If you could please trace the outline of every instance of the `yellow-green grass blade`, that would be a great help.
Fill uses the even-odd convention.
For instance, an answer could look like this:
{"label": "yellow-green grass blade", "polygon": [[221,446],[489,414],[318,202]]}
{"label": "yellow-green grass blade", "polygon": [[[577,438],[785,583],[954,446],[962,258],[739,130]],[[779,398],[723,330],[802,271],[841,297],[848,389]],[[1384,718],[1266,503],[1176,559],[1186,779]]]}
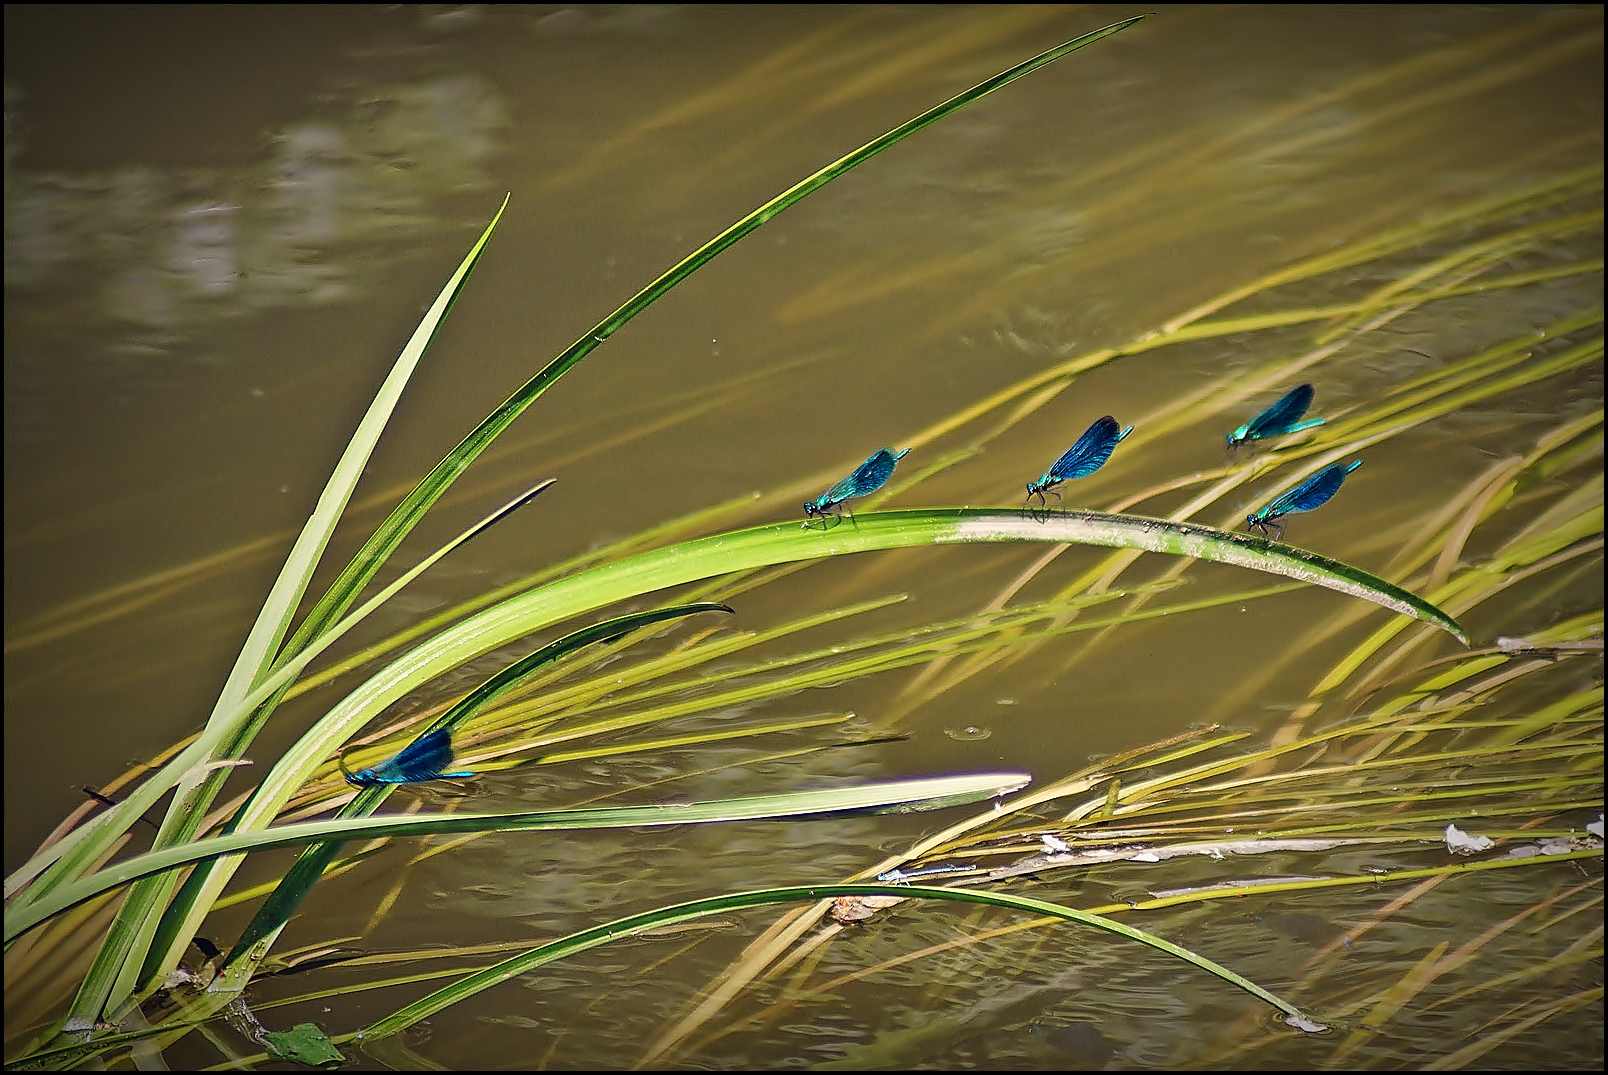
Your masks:
{"label": "yellow-green grass blade", "polygon": [[[344,451],[258,615],[202,733],[158,775],[146,781],[83,839],[58,846],[64,853],[34,882],[39,894],[80,875],[170,787],[175,793],[155,842],[159,847],[191,839],[228,773],[208,766],[211,761],[238,757],[260,717],[237,715],[237,702],[270,672],[275,653],[373,450],[414,370],[479,260],[504,210],[500,208],[431,306],[399,356]],[[136,977],[171,892],[174,878],[158,878],[137,887],[124,903],[82,983],[64,1025],[70,1030],[94,1025],[108,1007],[118,1004],[136,989]]]}
{"label": "yellow-green grass blade", "polygon": [[1440,212],[1424,219],[1286,266],[1189,310],[1163,325],[1161,332],[1170,333],[1205,316],[1267,290],[1372,261],[1425,242],[1452,231],[1540,208],[1602,188],[1603,168],[1600,162],[1542,180],[1530,187],[1501,193]]}
{"label": "yellow-green grass blade", "polygon": [[493,814],[399,815],[305,822],[209,838],[120,861],[25,907],[7,908],[5,922],[6,944],[43,921],[87,899],[136,880],[209,859],[324,840],[341,840],[506,830],[529,831],[654,827],[686,824],[784,818],[866,811],[903,812],[936,809],[1004,796],[1029,784],[1029,774],[1004,772],[879,782],[838,789],[812,790],[701,803]]}
{"label": "yellow-green grass blade", "polygon": [[[1596,505],[1531,542],[1509,546],[1487,562],[1458,575],[1434,593],[1436,601],[1454,601],[1466,611],[1537,568],[1549,566],[1557,559],[1566,559],[1600,549],[1604,518],[1599,492]],[[1309,692],[1316,698],[1337,688],[1400,632],[1400,626],[1395,621],[1383,625],[1357,646]],[[1370,670],[1368,681],[1374,680],[1395,663],[1387,658]]]}
{"label": "yellow-green grass blade", "polygon": [[[784,676],[793,668],[827,662],[847,676],[867,673],[855,671],[854,656],[875,650],[864,668],[899,660],[901,654],[952,647],[1032,625],[1068,609],[1085,607],[1124,596],[1123,590],[1066,603],[1023,606],[885,633],[746,663],[732,663],[727,659],[747,647],[787,635],[825,617],[810,616],[773,630],[740,636],[723,643],[709,644],[678,655],[678,666],[684,668],[708,659],[724,659],[723,666],[695,677],[665,680],[658,674],[667,662],[649,660],[606,677],[497,712],[487,718],[487,723],[527,723],[535,719],[544,725],[604,709],[638,705],[666,695],[707,688],[732,680],[759,675]],[[653,685],[624,693],[645,682]],[[707,658],[698,654],[699,649],[709,650]]]}
{"label": "yellow-green grass blade", "polygon": [[[120,803],[8,876],[5,896],[11,900],[32,877],[40,879],[18,898],[25,900],[47,890],[64,877],[75,877],[85,864],[101,857],[108,846],[168,790],[209,757],[232,729],[219,725],[239,722],[238,702],[262,676],[273,647],[277,645],[373,448],[422,354],[472,271],[502,214],[501,208],[447,282],[404,349],[349,444],[262,610],[218,701],[205,733]],[[194,787],[200,780],[190,780],[186,786]],[[233,721],[219,721],[224,714]]]}
{"label": "yellow-green grass blade", "polygon": [[[753,705],[778,696],[852,680],[931,661],[938,654],[964,655],[993,651],[1061,635],[1108,628],[1208,608],[1239,604],[1299,588],[1298,584],[1289,584],[1221,595],[1118,617],[1070,624],[1016,634],[1011,622],[866,656],[839,661],[718,692],[709,692],[646,709],[633,708],[623,716],[594,718],[556,730],[537,732],[527,743],[510,749],[538,749],[575,739],[609,734],[660,721]],[[616,707],[622,701],[549,717],[549,722],[586,718],[596,710]],[[878,720],[874,726],[880,730],[890,725],[887,720]],[[761,668],[736,671],[765,671]]]}
{"label": "yellow-green grass blade", "polygon": [[[538,699],[527,701],[516,699],[487,714],[486,723],[494,726],[514,721],[521,723],[551,713],[574,711],[606,697],[611,705],[632,702],[743,673],[735,670],[701,674],[694,680],[670,679],[672,673],[687,671],[712,661],[728,659],[751,647],[783,639],[795,633],[830,623],[840,623],[851,617],[906,600],[906,595],[895,594],[808,615],[763,631],[737,632],[637,662],[606,677],[590,679],[543,693]],[[620,693],[643,683],[660,684],[636,694]]]}
{"label": "yellow-green grass blade", "polygon": [[[1370,303],[1384,302],[1400,297],[1411,288],[1427,283],[1435,277],[1460,269],[1471,262],[1482,269],[1539,246],[1601,225],[1604,216],[1600,207],[1585,212],[1528,223],[1497,235],[1487,236],[1444,255],[1380,287],[1365,299]],[[1330,342],[1357,327],[1361,318],[1353,315],[1318,336],[1316,342],[1321,345]]]}
{"label": "yellow-green grass blade", "polygon": [[[702,731],[652,740],[628,742],[542,755],[539,761],[544,764],[553,764],[633,753],[666,751],[686,746],[698,746],[727,739],[752,737],[780,731],[794,731],[842,723],[851,719],[854,715],[845,713],[775,722],[761,725],[746,725],[716,732]],[[485,772],[496,771],[501,768],[486,767]],[[517,762],[509,768],[529,763]]]}
{"label": "yellow-green grass blade", "polygon": [[1522,287],[1535,283],[1584,275],[1603,270],[1603,259],[1597,258],[1567,264],[1418,291],[1409,291],[1351,302],[1309,307],[1294,307],[1235,317],[1196,322],[1132,350],[1124,349],[1123,354],[1139,353],[1163,344],[1175,344],[1326,320],[1349,315],[1376,313],[1394,307],[1423,305],[1431,302]]}
{"label": "yellow-green grass blade", "polygon": [[430,731],[455,728],[519,686],[522,681],[543,666],[557,661],[570,653],[598,642],[607,641],[643,627],[704,612],[723,612],[735,615],[735,610],[724,604],[712,602],[699,602],[617,617],[571,633],[535,651],[498,672],[454,705],[431,725]]}

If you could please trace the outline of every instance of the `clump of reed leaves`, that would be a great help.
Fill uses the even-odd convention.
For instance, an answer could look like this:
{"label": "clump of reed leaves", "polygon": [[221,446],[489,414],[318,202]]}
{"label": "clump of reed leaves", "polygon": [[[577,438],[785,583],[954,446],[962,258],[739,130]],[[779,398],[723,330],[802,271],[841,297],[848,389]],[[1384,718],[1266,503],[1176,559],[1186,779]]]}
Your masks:
{"label": "clump of reed leaves", "polygon": [[[8,994],[19,1032],[46,1018],[50,1027],[11,1053],[13,1063],[52,1066],[155,1054],[197,1027],[223,1017],[278,1056],[317,1058],[305,1043],[263,1029],[242,999],[301,900],[319,878],[363,867],[377,840],[439,833],[660,824],[976,801],[1020,788],[1017,774],[840,789],[684,806],[517,814],[374,815],[390,789],[347,790],[332,755],[396,700],[472,660],[545,628],[672,586],[680,604],[575,629],[468,693],[356,742],[355,766],[394,753],[426,725],[459,727],[459,759],[481,771],[535,760],[545,764],[842,723],[844,715],[631,738],[645,728],[904,667],[919,671],[884,731],[921,705],[1062,635],[1088,633],[1082,655],[1147,619],[1246,602],[1313,582],[1361,597],[1263,665],[1267,673],[1382,607],[1397,612],[1321,681],[1270,746],[1246,748],[1244,734],[1207,726],[1020,794],[836,885],[728,894],[610,922],[486,965],[346,1036],[377,1052],[418,1021],[520,974],[631,932],[749,906],[798,903],[643,1059],[649,1063],[762,1024],[838,986],[809,976],[838,927],[820,925],[818,896],[895,895],[1004,907],[1095,927],[1144,944],[1249,991],[1295,1020],[1356,1021],[1341,1047],[1356,1057],[1375,1028],[1482,951],[1440,952],[1410,975],[1329,994],[1320,964],[1281,995],[1119,918],[1174,906],[1217,907],[1225,897],[1392,885],[1405,907],[1471,871],[1530,869],[1600,854],[1600,845],[1503,858],[1518,841],[1578,839],[1558,815],[1601,804],[1600,606],[1513,642],[1437,660],[1420,654],[1496,594],[1531,593],[1532,604],[1601,558],[1601,477],[1578,479],[1601,458],[1602,410],[1564,418],[1524,455],[1498,461],[1473,485],[1440,504],[1418,503],[1383,577],[1283,545],[1229,533],[1245,506],[1223,502],[1249,482],[1272,497],[1328,463],[1416,427],[1601,361],[1600,309],[1582,308],[1396,384],[1294,443],[1144,489],[1101,511],[1026,517],[1014,509],[861,510],[852,525],[810,532],[793,520],[712,534],[756,510],[749,499],[696,512],[480,596],[308,676],[302,672],[366,612],[541,488],[487,517],[359,606],[356,601],[415,523],[519,412],[638,312],[777,212],[923,126],[1041,65],[1128,25],[1122,22],[1035,58],[871,142],[734,224],[580,338],[475,430],[407,497],[295,629],[288,630],[312,571],[396,397],[490,238],[495,219],[438,298],[377,400],[291,557],[204,732],[106,789],[124,798],[101,815],[73,817],[7,885]],[[1092,369],[1191,341],[1312,327],[1307,348],[1186,395],[1140,421],[1126,452],[1214,417],[1322,365],[1340,366],[1371,333],[1437,304],[1600,273],[1600,258],[1557,256],[1600,235],[1601,168],[1571,172],[1336,249],[1197,306],[1136,341],[1064,360],[899,442],[942,450],[881,495],[907,497],[926,480],[965,464]],[[898,596],[875,596],[754,632],[703,623],[668,649],[646,645],[683,620],[833,555],[951,542],[1024,540],[1051,546],[1033,567],[972,616],[746,662],[744,652],[826,624],[843,629]],[[382,659],[382,667],[315,723],[240,800],[220,801],[224,782],[281,701]],[[1230,888],[1201,878],[1187,892],[1074,906],[1020,894],[1030,875],[1048,885],[1154,859],[1225,871]],[[1362,847],[1392,870],[1255,886],[1234,882],[1237,854],[1332,855]],[[1205,597],[1184,593],[1185,561],[1156,579],[1122,582],[1142,550],[1235,563],[1294,580]],[[994,1011],[870,1045],[847,1063],[905,1063],[1007,1020]],[[1014,596],[1074,542],[1121,550],[1045,599],[1013,605]],[[267,897],[240,937],[198,968],[179,965],[209,913]],[[1022,956],[995,937],[1042,938],[1044,918],[971,921],[972,937],[900,959],[935,958],[966,944],[1014,965]],[[1473,817],[1501,847],[1474,862],[1399,860],[1443,841],[1444,822]],[[301,845],[307,850],[278,884],[226,893],[242,851]],[[895,866],[963,858],[980,869],[957,883],[893,888],[860,880]],[[1383,271],[1390,281],[1343,304],[1303,304],[1299,289],[1361,266]],[[1594,999],[1584,990],[1513,1014],[1480,1039],[1490,1042]],[[149,853],[119,859],[139,817],[171,789],[175,793]],[[715,1022],[748,985],[791,972],[785,995]],[[1190,497],[1163,519],[1116,514],[1187,490]],[[1537,964],[1555,969],[1600,952],[1600,933]],[[1512,503],[1536,505],[1527,526],[1486,539]],[[1220,1050],[1276,1050],[1281,1039],[1263,1028]],[[1544,905],[1558,922],[1591,898],[1589,887]],[[764,498],[787,505],[822,483],[813,475]],[[1232,719],[1244,697],[1220,699],[1208,719]],[[328,945],[280,958],[314,962]],[[1589,663],[1595,687],[1570,680]],[[1256,312],[1213,318],[1240,302]],[[1471,542],[1496,551],[1466,561]],[[1544,267],[1510,268],[1541,252]]]}

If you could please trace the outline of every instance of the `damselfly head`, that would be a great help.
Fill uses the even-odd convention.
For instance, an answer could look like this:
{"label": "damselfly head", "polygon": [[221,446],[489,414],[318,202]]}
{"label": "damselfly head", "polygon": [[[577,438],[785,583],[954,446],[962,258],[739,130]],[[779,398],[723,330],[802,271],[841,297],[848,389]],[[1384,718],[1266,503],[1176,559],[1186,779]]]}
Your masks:
{"label": "damselfly head", "polygon": [[378,782],[373,768],[366,768],[354,773],[344,764],[344,749],[336,754],[337,763],[347,782],[355,787],[369,787]]}

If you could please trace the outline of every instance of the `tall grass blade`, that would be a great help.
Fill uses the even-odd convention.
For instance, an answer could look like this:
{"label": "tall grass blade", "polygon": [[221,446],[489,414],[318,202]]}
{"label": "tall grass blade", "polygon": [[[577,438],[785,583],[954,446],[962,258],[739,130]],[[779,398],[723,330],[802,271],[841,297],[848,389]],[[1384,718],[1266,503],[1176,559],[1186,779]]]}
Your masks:
{"label": "tall grass blade", "polygon": [[[229,772],[206,767],[213,760],[236,758],[261,718],[229,719],[240,699],[269,673],[280,642],[374,448],[418,362],[473,271],[507,205],[507,199],[446,284],[401,353],[338,462],[254,624],[201,735],[156,776],[144,782],[81,841],[57,845],[67,852],[34,883],[41,893],[78,876],[170,786],[174,797],[155,841],[160,848],[192,838]],[[92,1028],[109,1007],[118,1006],[137,989],[139,971],[170,897],[175,878],[156,878],[137,886],[124,903],[83,981],[64,1026],[70,1032]]]}

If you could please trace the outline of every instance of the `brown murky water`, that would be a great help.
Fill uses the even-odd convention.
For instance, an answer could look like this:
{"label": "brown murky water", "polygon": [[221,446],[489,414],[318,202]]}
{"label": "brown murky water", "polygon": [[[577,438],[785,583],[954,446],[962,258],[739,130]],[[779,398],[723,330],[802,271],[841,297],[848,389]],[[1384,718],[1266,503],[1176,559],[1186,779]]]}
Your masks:
{"label": "brown murky water", "polygon": [[[514,198],[491,248],[410,388],[331,553],[341,563],[400,493],[514,387],[647,280],[759,202],[881,131],[1045,47],[1136,12],[1121,8],[692,8],[104,9],[6,8],[6,865],[13,868],[95,786],[199,726],[292,537],[384,371],[505,190]],[[1203,300],[1297,257],[1601,157],[1601,11],[1545,8],[1181,8],[1070,57],[920,134],[771,222],[609,341],[519,421],[408,546],[423,551],[536,477],[560,479],[538,504],[437,567],[376,619],[365,641],[504,580],[699,507],[818,475],[821,479],[1063,356],[1126,340]],[[367,949],[546,937],[633,909],[740,887],[836,879],[905,842],[928,821],[878,819],[553,840],[498,836],[418,868],[392,916],[368,928],[385,877],[310,902],[282,946],[353,936]],[[680,786],[700,798],[825,780],[1000,767],[1053,775],[1199,720],[1271,645],[1339,595],[1312,591],[1153,625],[1068,672],[1054,651],[969,684],[904,719],[909,744]],[[439,1018],[408,1045],[452,1067],[628,1064],[749,937],[735,922],[662,977],[666,943],[594,951]],[[1370,538],[1419,489],[1456,487],[1567,408],[1602,397],[1597,374],[1545,386],[1479,426],[1449,423],[1368,461],[1333,508],[1303,519],[1299,543],[1377,570],[1389,556]],[[919,503],[1006,504],[1097,415],[1130,421],[1251,357],[1232,338],[1103,367],[971,462],[923,487]],[[910,593],[874,630],[962,614],[986,602],[1042,550],[990,547],[829,564],[743,598],[743,626],[881,593]],[[1109,1013],[1098,1034],[1051,1033],[1099,1021],[1069,1010],[1036,1037],[1007,1025],[910,1063],[1051,1066],[1069,1049],[1114,1068],[1189,1062],[1146,1039],[1184,1040],[1244,999],[1196,982],[1144,1011]],[[900,1021],[859,1003],[685,1056],[692,1066],[802,1065]],[[474,803],[488,809],[566,802],[730,757],[712,750],[509,780]],[[1141,446],[1077,490],[1087,507],[1174,473],[1215,464],[1242,407],[1189,438]],[[799,698],[783,715],[852,710],[874,722],[907,680],[882,677]],[[346,1030],[407,1000],[395,988],[292,1012]],[[1232,723],[1268,727],[1310,687],[1312,671],[1294,668]],[[1393,334],[1394,347],[1459,347],[1461,326],[1449,312]],[[1324,400],[1343,406],[1367,385],[1317,372]],[[850,961],[882,958],[891,935],[865,933]],[[763,500],[753,519],[797,515],[797,504]],[[1096,561],[1072,553],[1057,570],[1064,581]],[[1542,1063],[1570,1066],[1590,1036]],[[1285,945],[1247,921],[1246,944]]]}

